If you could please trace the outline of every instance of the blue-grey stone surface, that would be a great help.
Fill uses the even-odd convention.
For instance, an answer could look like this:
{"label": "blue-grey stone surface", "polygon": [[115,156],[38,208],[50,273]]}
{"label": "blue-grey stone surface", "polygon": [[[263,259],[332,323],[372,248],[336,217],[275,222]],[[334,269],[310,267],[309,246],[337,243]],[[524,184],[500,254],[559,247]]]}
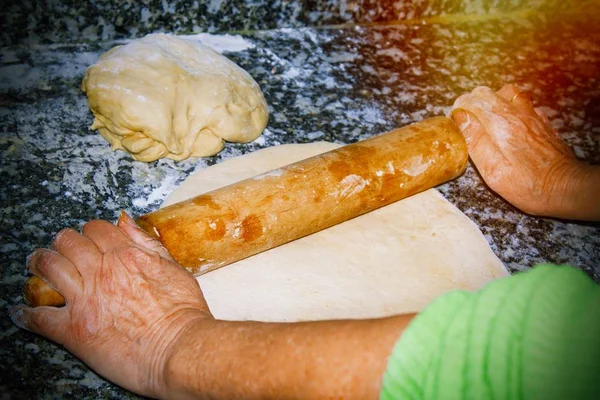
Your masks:
{"label": "blue-grey stone surface", "polygon": [[[68,352],[42,338],[14,327],[7,316],[8,307],[22,302],[21,288],[26,278],[25,258],[34,248],[47,246],[62,227],[78,227],[94,217],[115,220],[121,208],[135,215],[156,209],[169,191],[193,171],[234,156],[272,145],[323,140],[349,143],[428,117],[445,114],[456,97],[482,84],[497,89],[511,81],[532,92],[538,106],[543,106],[552,122],[580,158],[597,164],[600,160],[600,30],[594,19],[548,18],[531,17],[506,19],[470,19],[440,24],[401,24],[335,29],[285,29],[257,32],[239,38],[246,50],[224,53],[252,74],[263,89],[272,115],[267,129],[260,138],[249,144],[230,144],[215,157],[177,162],[162,160],[148,164],[133,161],[125,152],[113,152],[98,134],[87,130],[93,119],[79,86],[85,69],[115,42],[101,42],[6,48],[0,51],[0,173],[2,184],[0,199],[1,240],[0,247],[0,392],[3,398],[129,398],[133,395],[101,379]],[[448,199],[478,224],[494,251],[513,273],[540,262],[571,263],[600,282],[600,225],[527,217],[488,190],[471,166],[465,175],[438,188]]]}
{"label": "blue-grey stone surface", "polygon": [[68,0],[7,0],[0,9],[0,45],[101,41],[139,37],[152,32],[189,33],[258,30],[292,27],[307,27],[351,23],[362,23],[406,20],[450,14],[489,14],[527,10],[535,12],[555,13],[564,9],[597,7],[597,0],[395,0],[388,1],[372,0],[146,0],[139,1],[105,0],[78,1]]}

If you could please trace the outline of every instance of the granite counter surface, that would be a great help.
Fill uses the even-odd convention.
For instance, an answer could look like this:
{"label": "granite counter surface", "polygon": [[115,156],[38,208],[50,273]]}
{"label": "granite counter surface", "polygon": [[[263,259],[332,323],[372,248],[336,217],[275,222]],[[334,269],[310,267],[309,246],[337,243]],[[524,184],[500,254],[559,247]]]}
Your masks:
{"label": "granite counter surface", "polygon": [[22,0],[0,7],[0,46],[20,44],[42,44],[124,39],[140,37],[152,32],[168,32],[177,34],[197,32],[222,32],[322,26],[335,24],[408,20],[447,14],[489,14],[527,10],[537,12],[554,13],[575,8],[583,10],[597,8],[596,0],[392,0],[385,1],[375,0],[146,0],[138,1],[104,0],[79,1],[65,0]]}
{"label": "granite counter surface", "polygon": [[[85,68],[96,60],[99,54],[113,46],[114,42],[2,49],[0,64],[0,140],[2,188],[0,195],[0,217],[2,222],[0,302],[0,390],[3,398],[135,398],[131,394],[103,380],[63,349],[39,337],[13,327],[7,315],[7,307],[22,302],[21,288],[25,278],[25,257],[36,247],[47,246],[62,227],[78,227],[94,217],[115,220],[121,208],[135,215],[156,209],[169,191],[192,172],[231,157],[272,145],[327,140],[346,144],[432,116],[445,114],[456,97],[482,84],[497,89],[509,81],[533,92],[537,105],[544,107],[552,122],[580,158],[597,164],[600,160],[600,29],[593,21],[564,19],[557,22],[521,18],[505,19],[465,20],[442,24],[405,24],[333,29],[286,29],[256,32],[243,37],[220,39],[201,34],[196,40],[222,42],[225,54],[251,73],[260,84],[269,103],[271,118],[267,129],[262,136],[250,144],[230,144],[215,157],[182,161],[161,160],[150,164],[135,162],[124,152],[113,152],[99,135],[87,129],[93,119],[79,87]],[[540,262],[571,263],[600,282],[600,226],[530,217],[521,213],[490,192],[471,166],[463,176],[438,188],[448,199],[478,224],[494,251],[513,273]]]}

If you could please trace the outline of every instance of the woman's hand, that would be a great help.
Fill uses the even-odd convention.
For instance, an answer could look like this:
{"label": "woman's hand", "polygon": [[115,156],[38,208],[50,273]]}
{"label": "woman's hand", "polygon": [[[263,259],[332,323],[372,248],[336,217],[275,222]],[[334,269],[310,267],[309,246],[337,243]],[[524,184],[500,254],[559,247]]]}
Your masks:
{"label": "woman's hand", "polygon": [[594,175],[588,170],[589,166],[577,160],[570,149],[561,139],[552,127],[541,109],[534,108],[529,93],[520,91],[515,85],[507,85],[495,93],[487,87],[478,87],[470,93],[457,98],[453,108],[452,118],[461,129],[466,138],[471,159],[490,188],[522,211],[532,214],[565,218],[579,218],[586,219],[584,214],[593,204],[582,210],[577,203],[587,189],[593,182],[584,182]]}
{"label": "woman's hand", "polygon": [[85,225],[82,234],[68,228],[57,235],[51,250],[37,249],[28,261],[28,268],[66,299],[65,307],[18,307],[12,310],[12,318],[17,325],[38,333],[64,346],[102,376],[132,391],[149,397],[182,399],[211,398],[282,398],[291,396],[309,398],[377,398],[388,357],[397,339],[412,319],[414,314],[372,320],[326,321],[291,324],[223,321],[213,319],[197,282],[189,272],[177,264],[162,245],[139,228],[131,218],[123,213],[116,226],[104,221],[93,221]]}
{"label": "woman's hand", "polygon": [[123,213],[116,226],[105,221],[92,221],[85,225],[81,234],[71,229],[62,230],[53,241],[52,249],[38,249],[29,258],[28,267],[33,273],[44,280],[65,298],[67,305],[61,308],[49,307],[30,308],[23,306],[12,309],[12,317],[16,324],[61,344],[104,377],[132,391],[149,396],[160,396],[165,384],[164,370],[173,345],[186,329],[203,321],[211,321],[212,317],[197,281],[188,271],[178,265],[163,246],[140,229],[130,217]]}

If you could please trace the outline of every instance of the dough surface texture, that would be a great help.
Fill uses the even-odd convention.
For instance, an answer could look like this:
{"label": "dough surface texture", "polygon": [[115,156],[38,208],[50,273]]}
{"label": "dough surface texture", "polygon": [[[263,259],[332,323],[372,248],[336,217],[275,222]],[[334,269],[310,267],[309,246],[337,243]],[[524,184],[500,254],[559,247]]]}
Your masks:
{"label": "dough surface texture", "polygon": [[97,129],[102,136],[110,142],[113,150],[120,149],[130,152],[136,160],[149,162],[164,157],[180,160],[193,156],[198,157],[214,155],[223,149],[224,141],[239,142],[249,142],[258,137],[265,128],[268,118],[268,108],[259,86],[247,72],[214,50],[197,42],[163,34],[152,34],[124,45],[115,47],[102,55],[97,63],[87,69],[82,84],[82,90],[87,94],[89,106],[95,117],[91,129]]}
{"label": "dough surface texture", "polygon": [[[400,313],[420,311],[434,298],[453,289],[477,290],[491,280],[509,275],[504,266],[493,253],[476,225],[435,190],[431,189],[335,226],[197,277],[212,312],[218,318],[231,320],[288,321],[383,317]],[[308,144],[282,145],[261,150],[229,160],[203,170],[189,177],[166,200],[162,207],[336,148],[336,144],[319,142]]]}

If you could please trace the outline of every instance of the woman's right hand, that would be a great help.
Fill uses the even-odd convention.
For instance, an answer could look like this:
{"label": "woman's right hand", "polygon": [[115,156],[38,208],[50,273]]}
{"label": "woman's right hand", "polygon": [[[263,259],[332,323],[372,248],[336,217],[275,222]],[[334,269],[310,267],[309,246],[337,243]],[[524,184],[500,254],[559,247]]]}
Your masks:
{"label": "woman's right hand", "polygon": [[[458,98],[453,107],[452,118],[466,137],[471,159],[489,187],[516,207],[529,214],[572,219],[595,219],[599,210],[592,210],[595,193],[590,193],[590,187],[598,186],[598,170],[578,160],[552,127],[541,109],[534,108],[529,93],[520,91],[515,85],[507,85],[495,93],[487,87],[480,87]],[[587,203],[579,204],[581,198],[588,197]]]}

